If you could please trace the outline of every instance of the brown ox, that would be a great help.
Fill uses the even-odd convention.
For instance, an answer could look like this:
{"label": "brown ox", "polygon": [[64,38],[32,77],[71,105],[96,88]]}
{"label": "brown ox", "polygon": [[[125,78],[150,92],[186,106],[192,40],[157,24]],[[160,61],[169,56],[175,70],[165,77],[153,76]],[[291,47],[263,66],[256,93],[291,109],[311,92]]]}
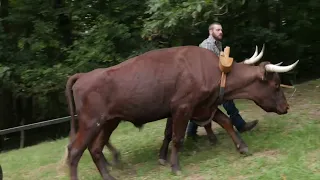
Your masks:
{"label": "brown ox", "polygon": [[[72,118],[71,122],[70,141],[68,148],[68,162],[70,167],[71,179],[78,179],[77,172],[78,163],[84,151],[87,147],[103,179],[114,179],[106,169],[107,161],[103,155],[102,150],[105,144],[115,155],[116,151],[109,142],[109,137],[121,120],[132,122],[135,126],[140,127],[144,124],[172,116],[172,141],[171,166],[174,173],[180,172],[178,153],[182,145],[188,120],[192,118],[201,120],[206,119],[213,113],[213,119],[227,131],[240,152],[247,152],[247,146],[235,132],[229,119],[218,108],[219,83],[221,74],[218,65],[218,57],[209,50],[195,46],[184,46],[151,51],[130,59],[118,65],[108,68],[97,69],[87,73],[77,74],[69,78],[66,87],[66,94]],[[288,105],[281,89],[278,75],[270,71],[284,72],[293,68],[297,63],[287,67],[280,67],[263,62],[258,67],[240,63],[234,63],[232,71],[228,76],[225,92],[224,100],[239,99],[239,98],[252,100],[263,109],[268,112],[275,112],[279,114],[287,113]],[[76,132],[75,127],[74,110],[72,98],[72,90],[80,129]]]}

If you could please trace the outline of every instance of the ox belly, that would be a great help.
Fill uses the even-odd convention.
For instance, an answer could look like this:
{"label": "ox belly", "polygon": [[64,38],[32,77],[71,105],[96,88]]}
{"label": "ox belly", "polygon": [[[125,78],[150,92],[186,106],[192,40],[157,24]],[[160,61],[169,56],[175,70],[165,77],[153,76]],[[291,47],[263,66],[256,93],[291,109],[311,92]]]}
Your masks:
{"label": "ox belly", "polygon": [[[110,112],[112,112],[118,117],[123,120],[131,122],[137,126],[141,126],[146,123],[155,121],[171,116],[170,102],[171,100],[170,96],[168,96],[168,92],[163,91],[160,87],[158,88],[150,88],[139,91],[128,88],[126,92],[120,91],[117,92],[118,95],[114,95],[110,100],[111,106]],[[119,95],[122,94],[122,96]]]}

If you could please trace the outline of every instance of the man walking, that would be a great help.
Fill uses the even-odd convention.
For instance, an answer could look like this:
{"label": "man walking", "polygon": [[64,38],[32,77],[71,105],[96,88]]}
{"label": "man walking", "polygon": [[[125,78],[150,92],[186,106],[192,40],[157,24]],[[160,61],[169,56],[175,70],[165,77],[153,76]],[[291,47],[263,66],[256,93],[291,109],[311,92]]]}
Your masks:
{"label": "man walking", "polygon": [[[239,111],[236,107],[233,101],[232,100],[226,102],[222,104],[227,113],[230,117],[232,123],[240,133],[251,130],[251,129],[255,127],[259,120],[255,120],[247,123],[243,119],[239,113]],[[210,50],[214,52],[215,54],[219,56],[220,55],[220,51],[222,51],[222,45],[220,41],[222,40],[223,33],[222,31],[222,27],[220,23],[214,23],[209,26],[209,37],[202,42],[199,46]],[[197,135],[197,131],[198,125],[191,121],[190,120],[188,125],[187,132],[187,136],[192,137],[196,137]]]}

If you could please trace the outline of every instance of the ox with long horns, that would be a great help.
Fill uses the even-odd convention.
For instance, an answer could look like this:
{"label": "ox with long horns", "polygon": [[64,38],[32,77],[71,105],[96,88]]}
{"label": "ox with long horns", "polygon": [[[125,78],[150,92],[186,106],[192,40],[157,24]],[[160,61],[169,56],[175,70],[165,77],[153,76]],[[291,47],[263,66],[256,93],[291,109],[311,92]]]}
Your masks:
{"label": "ox with long horns", "polygon": [[[223,127],[231,137],[237,149],[241,152],[247,152],[248,148],[242,139],[236,134],[228,117],[218,109],[219,84],[221,73],[219,69],[219,57],[212,52],[206,49],[195,46],[182,46],[151,51],[135,57],[113,67],[96,69],[90,72],[73,75],[68,80],[66,87],[66,94],[71,116],[70,144],[68,146],[68,161],[72,180],[78,179],[77,171],[78,163],[85,149],[88,148],[91,155],[103,179],[114,179],[106,168],[108,164],[102,152],[104,144],[110,149],[116,158],[118,154],[109,142],[110,135],[117,127],[121,120],[132,122],[136,126],[140,128],[143,124],[167,118],[172,118],[170,124],[172,135],[167,138],[172,139],[171,165],[173,173],[180,173],[180,168],[178,154],[181,149],[188,121],[192,118],[196,121],[208,120],[212,114],[212,119]],[[267,112],[274,112],[280,114],[286,114],[289,107],[283,92],[280,87],[280,80],[277,72],[285,72],[291,70],[298,62],[292,65],[283,67],[264,62],[257,66],[249,66],[260,59],[260,53],[241,63],[234,63],[231,71],[228,75],[223,100],[242,99],[250,99]],[[77,111],[79,128],[76,133],[74,115]]]}

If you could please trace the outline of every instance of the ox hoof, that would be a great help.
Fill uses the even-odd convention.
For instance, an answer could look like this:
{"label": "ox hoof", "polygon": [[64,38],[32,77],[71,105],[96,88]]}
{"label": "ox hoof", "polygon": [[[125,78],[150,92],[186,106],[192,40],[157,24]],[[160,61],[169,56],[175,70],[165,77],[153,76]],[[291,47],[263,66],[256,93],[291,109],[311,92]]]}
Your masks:
{"label": "ox hoof", "polygon": [[103,179],[108,180],[118,180],[114,178],[114,177],[110,175],[105,178]]}
{"label": "ox hoof", "polygon": [[123,169],[124,163],[123,165],[122,161],[116,160],[114,160],[112,161],[110,166],[113,167],[115,167],[117,169]]}
{"label": "ox hoof", "polygon": [[182,174],[183,173],[179,170],[175,170],[177,171],[173,170],[173,174],[176,176],[181,176]]}
{"label": "ox hoof", "polygon": [[208,140],[209,138],[209,142],[211,146],[215,146],[218,142],[218,139],[216,138],[209,137]]}
{"label": "ox hoof", "polygon": [[119,169],[121,170],[124,169],[124,164],[120,162],[116,162],[118,163],[113,163],[112,167],[116,167],[114,168]]}
{"label": "ox hoof", "polygon": [[122,163],[120,162],[122,161],[117,160],[113,160],[111,164],[111,166],[117,166]]}
{"label": "ox hoof", "polygon": [[116,153],[114,153],[113,157],[112,166],[118,166],[116,165],[121,164],[121,159],[120,161],[121,156],[119,152],[117,150]]}
{"label": "ox hoof", "polygon": [[165,166],[166,164],[166,160],[162,159],[159,159],[158,161],[160,165],[161,165]]}
{"label": "ox hoof", "polygon": [[249,156],[253,154],[251,152],[250,154],[248,147],[241,147],[239,150],[240,154],[244,155],[245,156]]}

